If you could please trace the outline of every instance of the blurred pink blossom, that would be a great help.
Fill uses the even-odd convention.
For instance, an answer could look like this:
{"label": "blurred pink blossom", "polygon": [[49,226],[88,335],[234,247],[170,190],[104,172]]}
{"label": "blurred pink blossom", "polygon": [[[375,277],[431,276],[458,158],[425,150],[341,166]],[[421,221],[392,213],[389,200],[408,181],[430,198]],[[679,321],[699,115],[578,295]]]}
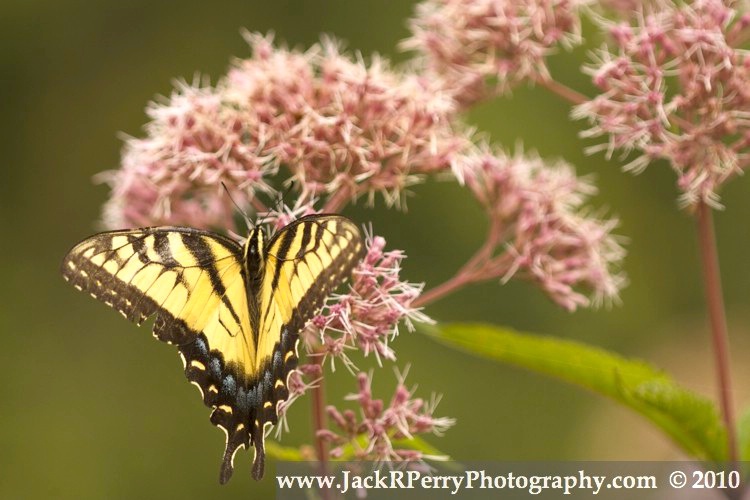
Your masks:
{"label": "blurred pink blossom", "polygon": [[405,188],[419,181],[422,175],[450,170],[456,154],[470,146],[469,138],[455,130],[451,119],[455,108],[454,101],[443,93],[427,88],[427,83],[421,76],[390,70],[386,60],[374,56],[368,66],[359,55],[355,58],[344,55],[333,40],[325,40],[304,53],[284,48],[273,48],[271,37],[249,34],[247,38],[254,56],[236,63],[220,86],[227,98],[243,111],[244,127],[251,134],[257,134],[272,150],[277,162],[285,167],[300,190],[304,198],[336,196],[344,200],[365,196],[372,202],[375,194],[381,193],[388,205],[400,205]]}
{"label": "blurred pink blossom", "polygon": [[617,219],[604,219],[590,215],[584,204],[597,190],[587,179],[576,177],[572,167],[561,161],[549,166],[536,155],[517,154],[511,157],[501,153],[483,153],[467,159],[465,178],[468,186],[490,215],[490,228],[488,241],[479,255],[483,257],[476,262],[474,271],[482,280],[499,275],[504,281],[518,277],[537,283],[548,296],[563,308],[572,311],[579,307],[615,299],[626,281],[620,270],[625,252],[611,232],[617,225]]}
{"label": "blurred pink blossom", "polygon": [[454,99],[430,86],[428,80],[415,74],[392,71],[385,60],[373,56],[371,63],[342,54],[335,42],[327,40],[304,53],[272,46],[272,36],[246,35],[254,53],[251,58],[238,61],[215,87],[181,84],[170,97],[148,107],[151,122],[146,126],[146,137],[127,139],[120,169],[104,176],[112,187],[112,195],[104,211],[104,223],[111,228],[161,224],[187,224],[199,227],[226,227],[231,219],[232,205],[219,184],[224,181],[234,199],[242,205],[262,206],[254,196],[294,183],[305,204],[318,197],[328,201],[325,211],[337,211],[349,202],[364,196],[372,203],[377,192],[382,194],[387,205],[401,206],[406,189],[428,174],[452,171],[457,154],[472,147],[469,135],[456,130]]}
{"label": "blurred pink blossom", "polygon": [[560,46],[569,47],[580,42],[580,20],[578,10],[582,0],[426,0],[417,5],[415,17],[410,22],[412,37],[402,42],[402,48],[417,51],[422,57],[426,69],[441,77],[441,85],[462,104],[468,105],[492,93],[504,92],[521,82],[549,78],[546,57]]}
{"label": "blurred pink blossom", "polygon": [[211,227],[233,228],[231,221],[234,209],[231,200],[223,190],[221,183],[225,184],[238,203],[245,204],[258,192],[270,193],[272,189],[266,182],[275,170],[268,152],[255,136],[246,133],[236,110],[225,103],[222,95],[208,86],[189,85],[182,83],[169,98],[149,105],[147,112],[152,121],[146,127],[146,138],[127,138],[123,152],[121,168],[101,176],[112,185],[112,194],[104,209],[104,223],[112,228],[173,224],[206,228]]}
{"label": "blurred pink blossom", "polygon": [[634,151],[634,157],[624,168],[638,173],[658,158],[667,160],[678,175],[678,186],[682,193],[681,201],[689,206],[701,201],[720,208],[718,190],[725,181],[743,171],[750,142],[750,92],[748,88],[750,61],[745,51],[735,48],[735,42],[746,38],[750,15],[741,15],[727,3],[717,0],[703,0],[682,4],[664,0],[635,12],[629,21],[614,22],[599,17],[600,24],[610,35],[611,42],[596,53],[593,62],[587,69],[601,93],[575,110],[574,117],[590,119],[592,126],[584,135],[608,137],[608,143],[588,150],[606,149],[608,155],[619,149],[625,154]]}
{"label": "blurred pink blossom", "polygon": [[[327,406],[327,413],[336,429],[321,429],[317,435],[334,446],[330,451],[331,458],[340,458],[348,451],[354,455],[354,459],[380,462],[393,461],[417,461],[427,458],[435,459],[440,457],[426,457],[420,450],[401,448],[394,442],[404,438],[409,439],[418,434],[432,433],[440,435],[454,424],[455,420],[451,418],[433,416],[440,397],[434,396],[429,402],[413,396],[414,391],[406,387],[404,377],[399,375],[399,383],[387,407],[383,400],[373,398],[372,389],[372,377],[360,372],[358,376],[359,392],[346,397],[349,401],[355,401],[358,406],[358,412],[348,409],[342,411],[333,406]],[[364,445],[359,438],[364,438]]]}

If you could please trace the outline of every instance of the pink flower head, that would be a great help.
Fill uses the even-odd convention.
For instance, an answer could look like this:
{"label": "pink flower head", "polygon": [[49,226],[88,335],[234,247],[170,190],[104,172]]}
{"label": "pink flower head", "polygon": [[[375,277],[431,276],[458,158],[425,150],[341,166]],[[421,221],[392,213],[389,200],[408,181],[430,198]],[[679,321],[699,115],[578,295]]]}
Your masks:
{"label": "pink flower head", "polygon": [[297,198],[293,206],[284,205],[281,201],[273,208],[267,211],[258,214],[259,222],[266,224],[276,231],[286,226],[301,217],[321,213],[315,207],[316,199],[311,199]]}
{"label": "pink flower head", "polygon": [[245,132],[236,110],[226,105],[222,95],[209,87],[200,87],[181,84],[171,96],[159,103],[152,103],[147,111],[152,121],[146,126],[146,138],[130,138],[126,141],[120,170],[107,173],[106,178],[112,186],[112,195],[104,210],[104,221],[107,226],[114,228],[170,224],[230,228],[234,209],[221,184],[223,182],[236,202],[246,204],[255,193],[272,191],[265,179],[275,171],[267,152],[256,136]]}
{"label": "pink flower head", "polygon": [[[347,445],[351,446],[355,459],[380,462],[393,461],[412,461],[438,457],[426,457],[418,450],[398,447],[394,442],[405,439],[411,439],[414,435],[429,433],[440,435],[455,423],[455,419],[444,417],[434,417],[434,412],[439,401],[438,396],[429,401],[413,397],[413,391],[406,387],[403,376],[399,376],[399,383],[388,405],[382,400],[374,398],[372,392],[372,377],[360,372],[358,376],[359,392],[347,396],[348,400],[355,401],[358,406],[359,413],[349,409],[342,411],[333,406],[327,406],[327,414],[337,430],[324,429],[317,434],[334,446],[330,453],[333,458],[340,458],[343,454],[343,448]],[[360,437],[366,439],[363,446]]]}
{"label": "pink flower head", "polygon": [[244,112],[245,128],[263,139],[272,149],[278,163],[286,167],[305,198],[335,196],[346,201],[365,195],[372,201],[375,193],[381,193],[388,205],[399,205],[404,189],[420,180],[422,175],[451,169],[454,155],[471,144],[469,139],[451,129],[450,119],[454,112],[454,101],[443,93],[427,89],[425,80],[415,75],[391,71],[386,61],[375,56],[369,66],[359,57],[354,59],[341,53],[336,43],[327,40],[304,53],[282,48],[274,48],[269,37],[247,35],[254,56],[239,62],[230,71],[222,86],[224,94]]}
{"label": "pink flower head", "polygon": [[450,96],[430,87],[430,81],[414,74],[391,71],[385,60],[375,57],[369,65],[343,54],[334,42],[326,41],[304,53],[273,46],[271,37],[246,35],[253,49],[253,57],[237,62],[215,87],[181,84],[169,98],[148,107],[151,122],[146,126],[146,137],[127,139],[120,170],[105,174],[113,194],[105,209],[105,223],[111,227],[169,224],[231,228],[232,203],[221,187],[222,181],[240,205],[255,204],[257,192],[274,193],[272,186],[295,184],[302,196],[302,204],[317,198],[329,199],[325,211],[337,211],[348,202],[364,195],[371,201],[380,192],[388,204],[400,206],[405,190],[425,175],[452,170],[456,155],[472,145],[468,136],[454,130],[455,103]]}
{"label": "pink flower head", "polygon": [[404,41],[402,47],[420,52],[424,56],[427,69],[441,76],[445,88],[463,104],[470,104],[489,93],[506,91],[520,82],[548,78],[548,72],[545,59],[559,45],[569,46],[580,41],[580,20],[578,12],[579,0],[425,0],[417,6],[416,16],[411,22],[412,37]]}
{"label": "pink flower head", "polygon": [[[499,275],[506,281],[513,277],[520,277],[537,283],[550,298],[566,309],[572,311],[578,307],[615,299],[625,280],[618,270],[624,255],[623,249],[611,232],[617,226],[617,220],[592,217],[583,205],[596,190],[587,180],[576,177],[572,167],[562,161],[550,166],[536,156],[494,154],[484,153],[467,159],[466,183],[489,214],[491,226],[487,259],[476,272],[485,276]],[[489,257],[499,251],[499,256]]]}
{"label": "pink flower head", "polygon": [[701,0],[690,3],[657,2],[653,10],[639,10],[629,22],[613,22],[601,19],[602,26],[611,34],[612,42],[597,53],[593,62],[587,69],[601,93],[575,110],[575,117],[590,119],[593,124],[585,136],[608,136],[608,145],[589,150],[606,149],[610,156],[616,148],[627,154],[634,150],[635,158],[624,168],[638,172],[657,159],[666,159],[677,173],[683,203],[694,206],[699,200],[719,208],[718,189],[726,180],[742,171],[750,139],[750,94],[747,83],[750,78],[750,60],[745,52],[734,47],[734,43],[747,35],[748,17],[738,17],[737,12],[726,3],[719,0]]}
{"label": "pink flower head", "polygon": [[432,322],[428,317],[412,304],[422,291],[422,285],[416,285],[400,279],[401,264],[406,255],[400,250],[385,251],[385,238],[369,235],[366,241],[367,253],[353,273],[353,280],[347,292],[333,296],[324,309],[310,324],[320,332],[324,351],[333,359],[341,359],[347,366],[353,367],[344,350],[353,345],[366,355],[374,354],[380,363],[380,358],[395,359],[395,354],[388,344],[399,333],[399,324],[403,322],[409,330],[413,329],[413,321]]}

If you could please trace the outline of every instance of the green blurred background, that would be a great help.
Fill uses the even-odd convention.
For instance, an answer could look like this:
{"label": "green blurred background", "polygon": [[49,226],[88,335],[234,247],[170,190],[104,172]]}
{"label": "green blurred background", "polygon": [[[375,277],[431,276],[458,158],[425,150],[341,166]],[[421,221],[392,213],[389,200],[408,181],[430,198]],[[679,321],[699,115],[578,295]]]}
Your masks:
{"label": "green blurred background", "polygon": [[[176,354],[107,308],[67,286],[58,274],[59,261],[73,243],[92,233],[108,188],[91,183],[95,173],[118,166],[121,131],[138,136],[145,121],[144,105],[157,94],[169,94],[173,78],[205,74],[215,81],[225,70],[231,57],[249,54],[239,30],[275,31],[279,40],[306,47],[330,32],[366,55],[376,52],[403,61],[395,46],[407,33],[405,23],[413,8],[412,2],[322,0],[263,2],[240,1],[126,2],[6,0],[0,8],[2,125],[1,236],[0,463],[0,495],[4,498],[248,495],[267,496],[274,490],[270,477],[257,485],[249,478],[250,456],[238,454],[235,478],[224,488],[217,481],[224,436],[211,426],[195,389],[185,382]],[[467,119],[497,143],[512,147],[518,139],[547,158],[563,157],[584,174],[595,174],[601,192],[594,202],[622,218],[619,233],[629,238],[626,268],[631,281],[618,308],[568,314],[555,307],[535,288],[524,283],[488,284],[467,289],[431,306],[427,312],[439,321],[479,320],[581,340],[651,361],[666,368],[693,389],[712,396],[714,385],[692,220],[676,209],[674,179],[665,164],[656,166],[637,178],[620,172],[616,162],[582,155],[581,124],[568,120],[569,105],[541,89],[517,89],[511,99],[498,99],[473,110]],[[455,353],[418,335],[405,333],[394,343],[400,368],[411,363],[410,382],[419,384],[420,395],[445,394],[437,413],[456,417],[458,423],[445,437],[430,442],[457,459],[679,459],[679,453],[644,421],[612,403],[550,379]],[[410,255],[403,272],[411,280],[437,284],[452,273],[483,239],[485,219],[468,194],[450,183],[415,187],[408,214],[362,209],[352,213]],[[738,179],[722,193],[727,210],[717,214],[717,228],[732,335],[737,400],[750,403],[747,360],[750,344],[749,189],[747,179]],[[552,74],[584,92],[591,90],[578,71],[587,50],[583,48],[551,59]],[[309,430],[308,400],[294,406],[287,444],[306,443]],[[344,369],[333,378],[329,398],[336,403],[356,386]],[[395,380],[389,363],[375,377],[375,391],[388,399]]]}

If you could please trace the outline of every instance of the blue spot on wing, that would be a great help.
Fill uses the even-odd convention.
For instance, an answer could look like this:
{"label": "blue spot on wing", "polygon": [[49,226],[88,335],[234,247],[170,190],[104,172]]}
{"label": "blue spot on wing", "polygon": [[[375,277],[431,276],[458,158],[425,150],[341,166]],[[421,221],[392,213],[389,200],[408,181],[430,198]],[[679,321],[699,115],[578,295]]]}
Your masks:
{"label": "blue spot on wing", "polygon": [[260,385],[261,390],[260,393],[265,396],[271,392],[272,386],[272,373],[268,370],[266,370],[263,377],[263,380]]}
{"label": "blue spot on wing", "polygon": [[282,356],[281,358],[281,353],[278,349],[274,354],[273,357],[272,364],[274,371],[276,371],[280,370],[281,366]]}
{"label": "blue spot on wing", "polygon": [[232,375],[228,375],[223,381],[222,386],[222,392],[228,395],[234,395],[237,391],[237,385],[235,380]]}
{"label": "blue spot on wing", "polygon": [[248,401],[248,397],[247,399],[248,394],[243,387],[239,387],[237,391],[236,400],[236,405],[242,413],[248,413],[250,408]]}
{"label": "blue spot on wing", "polygon": [[259,407],[261,403],[261,399],[258,394],[257,388],[254,387],[248,391],[246,395],[246,403],[249,408],[255,408]]}
{"label": "blue spot on wing", "polygon": [[210,366],[209,366],[212,376],[213,374],[214,379],[218,379],[217,380],[221,378],[221,364],[218,358],[213,358],[210,362]]}
{"label": "blue spot on wing", "polygon": [[207,356],[208,353],[206,343],[200,338],[199,338],[195,341],[195,345],[200,353],[204,356]]}

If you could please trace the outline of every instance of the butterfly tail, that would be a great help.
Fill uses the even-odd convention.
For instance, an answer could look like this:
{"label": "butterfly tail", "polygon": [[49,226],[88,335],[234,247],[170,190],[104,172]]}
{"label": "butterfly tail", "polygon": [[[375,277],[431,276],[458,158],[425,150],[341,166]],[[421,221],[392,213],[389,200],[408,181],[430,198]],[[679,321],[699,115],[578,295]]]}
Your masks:
{"label": "butterfly tail", "polygon": [[261,480],[264,474],[265,456],[263,427],[256,427],[252,438],[255,451],[255,455],[252,470],[252,475],[255,480]]}
{"label": "butterfly tail", "polygon": [[[234,468],[234,458],[238,450],[245,447],[247,437],[237,431],[228,438],[224,455],[220,471],[220,484],[226,484],[232,476]],[[252,468],[252,477],[256,480],[262,479],[264,472],[265,459],[264,434],[262,428],[256,428],[251,438],[255,451],[255,455]]]}
{"label": "butterfly tail", "polygon": [[226,484],[232,476],[234,467],[233,463],[235,455],[239,449],[245,447],[245,444],[240,433],[235,433],[228,439],[225,451],[220,471],[220,484]]}

